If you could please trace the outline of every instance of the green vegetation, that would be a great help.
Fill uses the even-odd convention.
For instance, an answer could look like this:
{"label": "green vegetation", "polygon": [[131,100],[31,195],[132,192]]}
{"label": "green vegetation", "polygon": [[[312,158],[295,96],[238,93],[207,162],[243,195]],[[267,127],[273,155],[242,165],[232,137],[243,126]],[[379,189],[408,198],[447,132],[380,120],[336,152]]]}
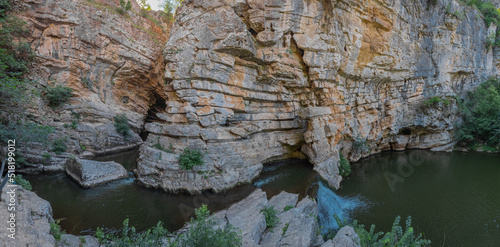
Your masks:
{"label": "green vegetation", "polygon": [[293,206],[288,205],[288,207],[287,205],[284,209],[284,212],[288,211],[293,208],[295,207]]}
{"label": "green vegetation", "polygon": [[141,247],[156,246],[179,247],[189,247],[193,246],[202,247],[221,246],[234,247],[241,246],[241,237],[234,227],[229,224],[222,228],[218,227],[218,223],[214,218],[210,216],[210,212],[204,204],[203,206],[195,210],[195,218],[191,218],[188,230],[182,234],[176,236],[171,234],[163,227],[161,222],[158,222],[157,226],[140,233],[137,232],[134,227],[129,227],[129,221],[127,218],[123,224],[123,228],[120,236],[104,233],[103,229],[97,228],[96,237],[103,246],[137,246]]}
{"label": "green vegetation", "polygon": [[463,122],[456,127],[457,133],[458,145],[465,147],[483,146],[488,150],[496,150],[500,144],[500,79],[491,77],[483,83],[473,92],[468,92],[466,96],[462,99],[457,100],[460,112],[463,119]]}
{"label": "green vegetation", "polygon": [[282,229],[282,236],[284,236],[288,228],[290,223],[286,223],[284,227]]}
{"label": "green vegetation", "polygon": [[481,13],[487,28],[492,24],[495,24],[497,27],[496,33],[488,37],[486,41],[485,40],[487,49],[492,46],[495,47],[500,46],[500,34],[499,30],[500,26],[500,12],[491,1],[473,0],[462,0],[463,3],[469,6],[473,6],[477,8]]}
{"label": "green vegetation", "polygon": [[67,144],[66,146],[67,138],[65,137],[61,138],[59,138],[53,141],[52,146],[52,151],[59,155],[66,151],[67,149]]}
{"label": "green vegetation", "polygon": [[411,225],[411,216],[408,217],[406,221],[406,226],[404,229],[400,224],[400,216],[397,216],[393,224],[391,231],[386,233],[382,232],[375,233],[375,225],[371,225],[370,229],[368,232],[363,225],[358,224],[355,219],[351,224],[347,224],[345,221],[341,221],[337,215],[333,215],[339,225],[339,229],[346,225],[352,226],[358,235],[360,239],[360,246],[367,247],[409,246],[417,247],[422,246],[427,246],[431,244],[431,240],[423,239],[422,234],[416,235],[415,231]]}
{"label": "green vegetation", "polygon": [[5,142],[10,139],[14,139],[18,142],[22,143],[33,142],[39,142],[46,145],[49,135],[55,131],[54,127],[39,125],[33,123],[11,122],[7,125],[0,124],[0,141]]}
{"label": "green vegetation", "polygon": [[179,163],[181,168],[185,170],[189,170],[196,166],[199,166],[204,164],[203,158],[203,154],[200,150],[188,148],[185,148],[182,154],[180,154],[179,159]]}
{"label": "green vegetation", "polygon": [[184,0],[162,0],[161,4],[160,5],[165,13],[175,13],[176,9],[180,6],[183,1]]}
{"label": "green vegetation", "polygon": [[58,85],[54,87],[47,87],[46,92],[46,97],[48,100],[50,106],[55,107],[59,106],[67,102],[71,96],[71,94],[73,90],[71,88],[59,85]]}
{"label": "green vegetation", "polygon": [[28,180],[24,179],[22,175],[16,175],[14,179],[15,183],[21,186],[25,189],[30,191],[32,190],[32,186]]}
{"label": "green vegetation", "polygon": [[6,104],[10,105],[5,109],[11,109],[16,112],[18,111],[16,108],[21,106],[25,103],[31,102],[34,97],[30,97],[33,93],[35,96],[38,92],[33,86],[33,82],[24,78],[24,74],[28,71],[29,64],[34,60],[34,54],[29,44],[21,38],[29,32],[25,27],[26,23],[14,16],[6,15],[11,8],[11,1],[7,0],[0,0],[0,104]]}
{"label": "green vegetation", "polygon": [[66,233],[63,229],[63,231],[61,231],[61,226],[59,225],[60,221],[61,220],[56,220],[52,222],[50,222],[50,232],[58,242],[59,240],[60,242],[62,235]]}
{"label": "green vegetation", "polygon": [[434,96],[425,100],[421,103],[421,107],[422,109],[435,108],[439,106],[441,102],[445,107],[446,107],[450,105],[451,103],[450,99],[446,98],[442,98],[437,96]]}
{"label": "green vegetation", "polygon": [[353,147],[354,151],[359,152],[365,152],[369,150],[369,147],[366,138],[360,137],[356,137],[353,142]]}
{"label": "green vegetation", "polygon": [[266,207],[260,211],[265,215],[266,225],[267,229],[271,229],[272,230],[279,222],[279,218],[277,217],[277,213],[278,213],[274,208],[273,206],[269,207]]}
{"label": "green vegetation", "polygon": [[350,162],[345,158],[341,152],[339,152],[339,160],[340,164],[339,169],[339,174],[343,177],[348,177],[351,172]]}
{"label": "green vegetation", "polygon": [[126,141],[129,136],[130,136],[130,127],[128,123],[129,120],[125,114],[119,114],[114,117],[114,122],[115,120],[114,126],[116,131],[123,136]]}

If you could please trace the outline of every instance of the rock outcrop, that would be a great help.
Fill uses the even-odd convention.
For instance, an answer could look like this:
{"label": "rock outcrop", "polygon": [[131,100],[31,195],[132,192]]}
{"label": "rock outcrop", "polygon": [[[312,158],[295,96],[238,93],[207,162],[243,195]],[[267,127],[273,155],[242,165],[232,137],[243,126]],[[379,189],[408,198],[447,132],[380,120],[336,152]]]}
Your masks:
{"label": "rock outcrop", "polygon": [[[309,198],[305,198],[298,202],[298,195],[285,192],[280,193],[267,201],[266,193],[259,189],[257,189],[246,198],[225,210],[218,212],[213,216],[219,219],[219,226],[223,227],[228,223],[241,230],[242,240],[243,246],[251,247],[256,246],[274,247],[283,246],[293,246],[300,247],[319,246],[324,242],[322,237],[319,233],[319,225],[317,222],[317,206],[315,201]],[[264,208],[272,206],[278,212],[279,222],[273,229],[266,229],[266,220],[264,214],[261,212]],[[289,206],[292,208],[285,211],[285,206]]]}
{"label": "rock outcrop", "polygon": [[[34,192],[28,191],[19,186],[16,186],[15,199],[12,203],[8,192],[10,187],[8,185],[2,192],[2,200],[0,200],[0,221],[4,224],[0,229],[0,246],[4,247],[21,246],[38,246],[43,247],[66,246],[98,246],[98,240],[91,236],[82,236],[87,242],[80,245],[80,238],[73,235],[64,234],[61,240],[69,240],[67,241],[56,241],[50,231],[50,224],[53,220],[52,215],[52,209],[49,202],[37,196]],[[8,228],[8,223],[11,219],[10,213],[15,213],[15,239],[8,237],[12,232]],[[14,207],[16,211],[9,211],[8,207]],[[78,244],[72,245],[76,240],[78,238]]]}
{"label": "rock outcrop", "polygon": [[[37,81],[42,94],[27,110],[27,114],[39,124],[54,126],[58,130],[51,138],[68,137],[68,152],[76,155],[89,156],[115,152],[138,146],[142,141],[138,134],[142,129],[149,110],[153,110],[156,103],[166,98],[162,90],[162,50],[168,31],[168,20],[152,13],[141,12],[138,4],[132,0],[132,10],[119,14],[116,10],[120,0],[23,0],[15,1],[14,14],[27,23],[26,27],[30,36],[24,38],[29,42],[36,56],[29,78]],[[45,88],[57,85],[67,86],[73,90],[72,97],[68,103],[55,108],[49,107],[43,95]],[[114,125],[114,117],[119,114],[124,114],[128,117],[131,128],[130,136],[126,138],[116,132]],[[28,155],[39,156],[48,148],[35,146],[23,151]]]}
{"label": "rock outcrop", "polygon": [[321,247],[337,247],[335,246],[342,247],[360,247],[359,240],[360,242],[359,237],[351,226],[345,226],[339,230],[336,235],[332,240],[329,240],[322,245]]}
{"label": "rock outcrop", "polygon": [[[198,170],[186,171],[178,169],[172,156],[157,163],[150,148],[143,148],[137,171],[138,179],[147,185],[172,191],[186,190],[191,192],[206,189],[218,191],[252,179],[259,174],[263,162],[290,157],[307,157],[330,186],[338,188],[342,179],[339,175],[339,151],[353,161],[365,156],[385,150],[402,150],[408,148],[421,148],[437,150],[450,150],[453,145],[453,127],[457,119],[454,97],[476,87],[481,80],[497,73],[498,61],[485,43],[489,34],[495,27],[487,28],[478,10],[455,1],[448,2],[440,1],[435,5],[429,5],[429,1],[375,1],[237,0],[233,1],[211,0],[192,1],[186,0],[178,11],[163,55],[166,63],[164,92],[167,96],[166,107],[155,114],[155,121],[145,124],[145,130],[150,133],[144,145],[149,147],[157,143],[167,147],[171,145],[177,154],[187,147],[198,148],[206,152],[205,165]],[[446,102],[427,107],[423,102],[432,97],[439,97]],[[197,183],[187,190],[185,184]]]}
{"label": "rock outcrop", "polygon": [[104,162],[74,158],[68,158],[65,166],[67,175],[73,179],[81,186],[84,188],[89,188],[97,186],[97,185],[128,177],[128,173],[125,168],[121,165],[117,163],[112,161]]}

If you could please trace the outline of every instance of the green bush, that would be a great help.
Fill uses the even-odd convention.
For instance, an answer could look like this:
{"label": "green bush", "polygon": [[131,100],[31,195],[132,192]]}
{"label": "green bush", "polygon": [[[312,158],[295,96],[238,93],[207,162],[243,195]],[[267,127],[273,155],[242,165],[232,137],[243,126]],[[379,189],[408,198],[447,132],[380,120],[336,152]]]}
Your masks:
{"label": "green bush", "polygon": [[66,146],[67,138],[65,137],[63,138],[59,138],[53,141],[52,146],[52,151],[59,155],[61,154],[67,150],[67,144]]}
{"label": "green bush", "polygon": [[55,127],[48,126],[38,125],[34,123],[11,122],[7,125],[0,124],[0,140],[6,143],[10,139],[14,139],[20,143],[37,142],[44,144],[48,143],[48,136],[55,131]]}
{"label": "green bush", "polygon": [[215,246],[234,247],[241,246],[241,235],[229,224],[223,227],[218,227],[218,224],[214,217],[210,216],[210,212],[205,205],[195,210],[195,218],[191,218],[188,230],[182,234],[176,236],[169,234],[167,230],[163,228],[161,221],[154,227],[143,232],[138,233],[134,227],[129,227],[129,220],[127,219],[124,221],[121,235],[105,234],[102,228],[98,228],[96,232],[96,237],[103,246],[121,246],[125,247],[132,246],[144,247],[155,246],[178,247],[211,247]]}
{"label": "green bush", "polygon": [[121,115],[116,115],[114,118],[115,123],[114,124],[115,130],[124,137],[125,140],[129,137],[130,133],[130,127],[128,123],[129,120],[125,114],[119,114]]}
{"label": "green bush", "polygon": [[196,166],[199,166],[204,164],[203,157],[203,153],[199,150],[193,149],[187,148],[185,148],[182,154],[181,153],[178,159],[179,159],[179,163],[181,168],[185,170],[189,170]]}
{"label": "green bush", "polygon": [[339,174],[343,177],[347,177],[351,172],[350,162],[345,158],[341,152],[339,152],[339,164],[340,162],[339,170]]}
{"label": "green bush", "polygon": [[[423,239],[422,234],[416,235],[413,227],[411,227],[411,216],[408,216],[406,222],[406,226],[404,229],[400,224],[400,216],[397,216],[393,224],[391,231],[386,233],[382,232],[375,233],[375,225],[371,225],[371,226],[369,231],[365,229],[364,225],[357,223],[357,220],[354,220],[350,225],[345,221],[341,221],[337,215],[333,215],[336,221],[340,228],[346,225],[352,226],[359,237],[360,241],[360,246],[367,247],[374,247],[397,246],[411,246],[413,247],[428,246],[431,244],[431,240]],[[334,235],[331,235],[330,238],[334,238]]]}
{"label": "green bush", "polygon": [[284,212],[288,211],[293,208],[295,207],[293,206],[288,205],[288,207],[287,205],[284,209]]}
{"label": "green bush", "polygon": [[46,92],[46,97],[48,100],[50,106],[55,107],[59,106],[67,102],[71,97],[72,91],[73,91],[71,88],[59,85],[58,85],[54,87],[47,87]]}
{"label": "green bush", "polygon": [[59,240],[60,242],[62,235],[66,233],[63,229],[63,231],[61,231],[61,226],[59,225],[60,221],[61,220],[55,220],[57,221],[50,222],[50,232],[58,242]]}
{"label": "green bush", "polygon": [[260,211],[264,214],[266,222],[266,228],[271,230],[279,223],[279,219],[277,215],[278,212],[275,210],[273,206],[269,207],[266,207]]}
{"label": "green bush", "polygon": [[456,129],[457,138],[460,146],[471,146],[475,144],[484,145],[494,147],[500,145],[500,80],[497,78],[489,78],[475,90],[469,93],[462,99],[458,100],[459,111],[460,111],[463,121]]}
{"label": "green bush", "polygon": [[28,180],[24,179],[22,175],[16,175],[14,179],[16,183],[17,184],[21,186],[25,189],[30,191],[32,190],[32,186]]}
{"label": "green bush", "polygon": [[135,227],[129,227],[129,219],[125,219],[123,223],[123,227],[121,231],[121,235],[119,236],[111,234],[105,234],[101,228],[97,228],[96,237],[100,243],[104,246],[111,246],[115,247],[121,246],[125,247],[130,246],[163,246],[163,239],[167,237],[168,231],[163,227],[162,222],[158,222],[156,226],[143,232],[137,232]]}
{"label": "green bush", "polygon": [[358,137],[356,137],[353,142],[353,147],[354,151],[359,152],[365,152],[369,150],[369,147],[366,138]]}
{"label": "green bush", "polygon": [[174,242],[171,242],[169,246],[190,247],[194,246],[199,247],[207,247],[218,246],[237,247],[242,245],[241,234],[231,224],[227,224],[224,228],[219,227],[217,222],[214,218],[210,216],[210,212],[205,204],[201,207],[195,210],[195,218],[191,218],[189,231],[177,237]]}

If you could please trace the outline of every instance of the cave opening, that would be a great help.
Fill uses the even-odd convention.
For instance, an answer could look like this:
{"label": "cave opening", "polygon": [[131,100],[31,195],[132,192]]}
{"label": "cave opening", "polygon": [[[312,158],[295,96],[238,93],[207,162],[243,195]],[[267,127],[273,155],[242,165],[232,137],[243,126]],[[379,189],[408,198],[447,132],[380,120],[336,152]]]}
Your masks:
{"label": "cave opening", "polygon": [[402,128],[399,133],[399,134],[406,135],[411,135],[411,129],[406,127],[407,128]]}
{"label": "cave opening", "polygon": [[[152,96],[150,98],[149,108],[147,114],[145,121],[145,125],[146,123],[157,122],[166,122],[157,116],[158,113],[163,113],[166,111],[167,103],[166,105],[166,100],[157,93],[156,92],[152,92]],[[141,130],[140,136],[143,141],[146,141],[147,137],[149,133],[144,129]]]}

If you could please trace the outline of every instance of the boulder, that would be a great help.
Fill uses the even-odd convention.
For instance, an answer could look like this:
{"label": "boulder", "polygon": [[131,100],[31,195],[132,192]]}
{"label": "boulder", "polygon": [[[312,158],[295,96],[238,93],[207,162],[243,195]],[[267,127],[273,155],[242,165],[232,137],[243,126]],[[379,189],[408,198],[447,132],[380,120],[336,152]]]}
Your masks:
{"label": "boulder", "polygon": [[66,163],[66,173],[72,178],[81,186],[84,188],[89,188],[94,187],[100,184],[128,177],[128,173],[125,168],[121,165],[117,163],[112,161],[104,162],[89,160],[74,158],[69,158]]}
{"label": "boulder", "polygon": [[344,226],[344,227],[340,229],[334,238],[324,243],[321,247],[360,247],[359,240],[360,242],[359,237],[351,226]]}

